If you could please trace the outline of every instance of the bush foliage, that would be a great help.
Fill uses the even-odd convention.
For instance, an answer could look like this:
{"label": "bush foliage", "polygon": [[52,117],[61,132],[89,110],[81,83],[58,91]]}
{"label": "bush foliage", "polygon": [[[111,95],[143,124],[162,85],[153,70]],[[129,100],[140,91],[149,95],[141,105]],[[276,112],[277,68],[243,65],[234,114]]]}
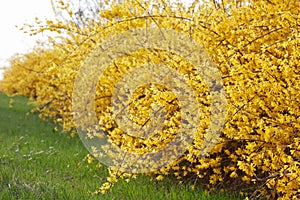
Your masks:
{"label": "bush foliage", "polygon": [[[220,143],[211,150],[210,154],[204,157],[198,157],[209,120],[205,116],[209,111],[209,95],[200,96],[204,93],[209,94],[203,81],[193,72],[191,64],[168,52],[150,51],[145,50],[134,53],[116,61],[106,73],[107,81],[98,82],[96,95],[97,115],[112,141],[125,150],[145,152],[165,143],[170,135],[175,134],[172,125],[151,141],[140,141],[128,136],[121,137],[120,130],[114,124],[110,112],[106,110],[114,83],[131,67],[150,60],[154,63],[163,62],[189,76],[191,84],[197,89],[198,101],[203,112],[203,123],[194,140],[193,144],[179,160],[165,168],[150,174],[160,179],[167,174],[175,175],[180,181],[201,179],[208,187],[229,189],[248,192],[250,197],[257,198],[262,194],[267,198],[296,199],[300,197],[300,52],[300,35],[299,30],[300,2],[295,0],[221,1],[196,1],[188,7],[180,4],[157,0],[147,1],[129,1],[109,3],[108,9],[99,9],[99,18],[85,21],[85,26],[80,26],[71,20],[74,14],[68,5],[60,0],[59,8],[70,16],[70,20],[58,21],[35,22],[38,28],[28,27],[33,35],[49,30],[60,34],[58,38],[48,38],[52,48],[37,48],[26,54],[10,59],[10,66],[1,82],[1,91],[11,95],[16,94],[31,97],[42,118],[51,118],[63,126],[65,131],[71,131],[76,134],[72,110],[72,97],[75,78],[82,64],[92,50],[100,45],[102,40],[131,29],[153,26],[174,30],[194,39],[204,46],[221,73],[227,99],[226,122],[222,131]],[[149,114],[143,107],[148,106],[154,101],[161,101],[169,110],[169,120],[178,125],[177,115],[178,105],[171,94],[163,88],[155,87],[151,89],[142,88],[137,92],[148,94],[142,99],[135,98],[138,109],[143,109],[136,123],[144,123],[140,118]],[[120,177],[127,177],[131,175],[114,171],[98,192],[104,192]],[[118,70],[113,66],[119,66]]]}

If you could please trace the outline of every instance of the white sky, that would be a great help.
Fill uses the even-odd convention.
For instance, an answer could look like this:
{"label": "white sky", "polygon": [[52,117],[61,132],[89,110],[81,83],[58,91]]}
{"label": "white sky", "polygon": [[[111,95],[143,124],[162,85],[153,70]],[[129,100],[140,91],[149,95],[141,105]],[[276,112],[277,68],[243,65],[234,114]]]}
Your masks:
{"label": "white sky", "polygon": [[[46,18],[49,19],[53,19],[54,16],[51,4],[51,0],[2,0],[0,3],[0,60],[0,80],[2,79],[3,71],[1,68],[6,65],[8,59],[16,53],[24,53],[34,46],[37,37],[31,37],[19,30],[15,27],[16,25],[21,26],[25,23],[34,23],[35,16],[42,20]],[[183,0],[183,2],[188,2],[191,0]]]}
{"label": "white sky", "polygon": [[54,19],[54,15],[52,9],[50,0],[4,0],[0,2],[0,66],[0,80],[2,77],[3,70],[1,70],[7,59],[12,56],[16,53],[23,53],[34,46],[34,41],[38,38],[34,37],[31,37],[19,30],[15,27],[16,25],[21,26],[25,23],[34,23],[34,18],[37,17],[41,19],[48,18]]}

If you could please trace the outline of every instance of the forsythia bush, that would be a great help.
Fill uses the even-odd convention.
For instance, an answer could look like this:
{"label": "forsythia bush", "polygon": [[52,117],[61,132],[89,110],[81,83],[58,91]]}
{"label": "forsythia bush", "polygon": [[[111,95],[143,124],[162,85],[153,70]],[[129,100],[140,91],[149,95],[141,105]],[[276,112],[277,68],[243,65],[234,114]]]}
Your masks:
{"label": "forsythia bush", "polygon": [[[48,49],[36,49],[25,55],[11,59],[10,63],[11,67],[6,73],[1,85],[1,91],[8,94],[19,94],[32,98],[43,118],[50,117],[62,125],[65,131],[75,131],[72,109],[72,97],[75,78],[81,66],[93,49],[99,47],[102,40],[129,30],[154,26],[163,29],[171,29],[190,37],[204,46],[221,73],[227,100],[226,119],[221,135],[221,140],[206,157],[198,157],[209,121],[206,117],[210,111],[210,102],[209,93],[202,79],[192,70],[193,66],[179,56],[157,50],[150,51],[146,49],[123,57],[115,61],[105,72],[106,80],[99,80],[95,97],[97,117],[102,128],[107,134],[112,142],[124,150],[135,151],[142,153],[150,151],[169,142],[174,136],[180,122],[180,107],[174,95],[162,86],[151,86],[139,89],[133,98],[137,109],[132,111],[138,125],[145,124],[144,118],[149,114],[146,108],[156,100],[167,108],[167,120],[171,121],[165,130],[155,135],[152,140],[138,139],[123,133],[116,125],[108,107],[114,84],[131,68],[150,62],[156,64],[161,62],[187,75],[193,88],[197,90],[196,96],[202,113],[200,117],[201,125],[191,146],[182,157],[167,167],[150,174],[160,179],[165,175],[174,174],[179,181],[200,179],[209,187],[223,188],[248,192],[251,198],[256,198],[262,194],[269,199],[300,199],[300,41],[300,8],[300,2],[295,0],[219,1],[196,1],[188,8],[180,4],[157,0],[147,1],[133,1],[129,0],[120,3],[114,2],[109,4],[108,9],[100,10],[98,19],[90,20],[84,28],[71,21],[47,21],[44,26],[38,20],[39,28],[31,30],[33,34],[49,30],[62,34],[57,43],[55,37],[48,40],[54,44]],[[111,187],[117,178],[135,176],[113,170],[107,182],[98,191],[103,192]],[[60,8],[71,16],[75,15],[64,2],[60,1]],[[84,121],[82,127],[86,129]],[[140,94],[145,94],[141,99]]]}

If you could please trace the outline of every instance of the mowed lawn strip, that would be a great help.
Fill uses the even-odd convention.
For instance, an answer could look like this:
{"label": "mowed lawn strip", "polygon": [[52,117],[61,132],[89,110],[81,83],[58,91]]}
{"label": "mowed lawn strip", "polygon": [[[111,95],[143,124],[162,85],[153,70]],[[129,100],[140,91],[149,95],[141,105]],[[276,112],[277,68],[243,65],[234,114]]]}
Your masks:
{"label": "mowed lawn strip", "polygon": [[141,199],[145,200],[172,199],[216,199],[220,200],[225,199],[243,199],[237,195],[221,193],[215,194],[208,194],[198,186],[193,191],[190,184],[186,184],[178,185],[173,183],[171,179],[166,179],[159,182],[155,182],[149,177],[142,175],[128,183],[123,180],[119,181],[106,195],[93,195],[91,194],[105,182],[108,175],[107,168],[103,166],[97,168],[97,163],[89,164],[84,159],[88,153],[78,137],[70,139],[68,134],[55,131],[55,123],[41,121],[36,114],[28,114],[33,107],[27,105],[28,99],[23,97],[16,97],[10,98],[3,94],[0,94],[0,199],[81,199],[126,199],[130,200]]}

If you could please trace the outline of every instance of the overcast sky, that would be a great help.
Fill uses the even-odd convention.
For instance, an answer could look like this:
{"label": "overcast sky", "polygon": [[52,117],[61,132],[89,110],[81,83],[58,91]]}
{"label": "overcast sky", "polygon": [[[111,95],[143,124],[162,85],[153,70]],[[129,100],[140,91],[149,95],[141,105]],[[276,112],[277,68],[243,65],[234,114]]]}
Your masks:
{"label": "overcast sky", "polygon": [[[2,0],[0,3],[0,78],[1,80],[3,71],[1,69],[6,63],[7,59],[14,55],[16,53],[24,53],[34,46],[37,37],[31,37],[25,34],[21,31],[16,28],[16,25],[21,26],[25,23],[34,23],[35,16],[42,20],[46,18],[49,19],[53,19],[54,16],[51,4],[51,0]],[[184,2],[188,2],[191,0],[181,0]]]}
{"label": "overcast sky", "polygon": [[[34,42],[36,39],[36,37],[31,37],[18,30],[15,26],[17,25],[22,26],[22,24],[30,22],[34,23],[34,18],[38,17],[42,19],[46,18],[53,18],[53,13],[50,0],[5,0],[0,2],[0,50],[0,68],[5,65],[5,61],[16,53],[24,53],[29,49],[34,46]],[[0,78],[2,78],[2,70],[0,70]]]}

